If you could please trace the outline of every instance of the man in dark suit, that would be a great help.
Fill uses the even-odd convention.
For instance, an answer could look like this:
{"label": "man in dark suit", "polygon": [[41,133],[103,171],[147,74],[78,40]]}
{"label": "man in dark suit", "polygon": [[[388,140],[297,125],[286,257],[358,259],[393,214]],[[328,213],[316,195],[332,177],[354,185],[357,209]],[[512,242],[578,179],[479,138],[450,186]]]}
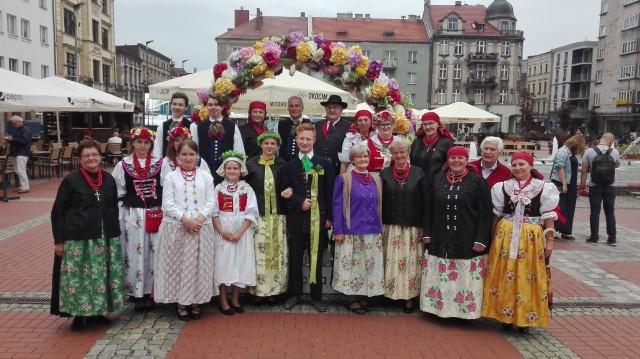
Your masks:
{"label": "man in dark suit", "polygon": [[183,127],[188,129],[190,127],[191,123],[190,119],[186,116],[184,114],[189,105],[189,101],[187,95],[181,92],[177,92],[172,94],[170,102],[171,106],[172,117],[168,119],[158,126],[156,130],[156,137],[153,148],[153,155],[159,157],[164,157],[166,154],[166,148],[167,134],[169,130],[175,127]]}
{"label": "man in dark suit", "polygon": [[321,105],[325,107],[326,113],[326,119],[318,122],[314,124],[316,130],[317,140],[313,146],[314,154],[327,158],[331,164],[335,176],[339,175],[340,163],[337,154],[341,151],[343,143],[351,123],[347,120],[341,119],[342,112],[349,105],[345,102],[343,102],[341,97],[337,95],[331,95],[327,101],[321,102]]}
{"label": "man in dark suit", "polygon": [[291,119],[283,119],[278,122],[278,133],[282,140],[279,150],[278,156],[287,162],[296,157],[299,151],[296,142],[296,128],[301,123],[310,122],[310,120],[302,118],[304,109],[304,105],[302,99],[297,96],[293,96],[288,99],[288,111]]}
{"label": "man in dark suit", "polygon": [[506,166],[500,163],[499,157],[503,149],[503,141],[498,137],[488,136],[480,143],[481,151],[481,159],[469,163],[475,168],[476,173],[482,176],[487,182],[490,188],[498,182],[506,181],[511,175],[511,170]]}
{"label": "man in dark suit", "polygon": [[296,139],[300,153],[285,165],[282,170],[281,194],[285,201],[287,209],[287,219],[289,258],[289,272],[288,293],[289,297],[284,304],[284,308],[289,310],[296,306],[302,293],[303,282],[302,271],[304,253],[306,248],[310,261],[310,273],[309,280],[313,305],[318,312],[326,312],[326,307],[322,300],[322,262],[323,250],[327,245],[327,238],[326,231],[332,226],[332,204],[333,184],[335,178],[332,167],[328,160],[314,153],[313,147],[316,137],[314,126],[308,122],[298,125]]}

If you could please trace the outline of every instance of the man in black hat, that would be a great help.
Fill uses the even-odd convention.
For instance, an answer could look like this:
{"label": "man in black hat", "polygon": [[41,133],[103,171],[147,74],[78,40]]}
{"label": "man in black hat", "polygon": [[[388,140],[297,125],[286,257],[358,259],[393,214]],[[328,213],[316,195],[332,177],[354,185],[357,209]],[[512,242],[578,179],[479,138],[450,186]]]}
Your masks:
{"label": "man in black hat", "polygon": [[327,101],[321,102],[321,105],[325,107],[326,113],[326,119],[315,123],[314,125],[317,133],[317,138],[313,149],[314,153],[329,160],[334,170],[336,177],[340,172],[340,162],[338,158],[338,154],[341,150],[345,138],[351,123],[345,119],[341,119],[342,112],[349,105],[345,102],[343,102],[341,97],[337,95],[331,95]]}

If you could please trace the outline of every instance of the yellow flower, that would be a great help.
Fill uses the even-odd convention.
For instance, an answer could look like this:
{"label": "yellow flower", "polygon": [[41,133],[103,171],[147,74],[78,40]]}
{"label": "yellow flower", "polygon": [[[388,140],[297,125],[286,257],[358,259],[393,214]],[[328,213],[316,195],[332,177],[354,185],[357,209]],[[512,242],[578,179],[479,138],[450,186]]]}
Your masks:
{"label": "yellow flower", "polygon": [[304,42],[300,42],[296,48],[296,60],[302,62],[306,62],[310,60],[311,58],[311,46]]}
{"label": "yellow flower", "polygon": [[330,59],[330,61],[334,63],[335,64],[342,65],[346,63],[348,59],[348,54],[347,52],[344,48],[336,47],[332,50],[332,55]]}
{"label": "yellow flower", "polygon": [[235,87],[231,81],[231,80],[224,78],[220,78],[216,80],[214,87],[214,91],[216,95],[223,97],[225,97],[231,93],[235,88]]}
{"label": "yellow flower", "polygon": [[359,75],[357,76],[364,77],[366,74],[368,66],[362,67],[364,66],[359,66],[355,68],[355,72]]}
{"label": "yellow flower", "polygon": [[265,77],[268,78],[275,78],[275,75],[273,71],[271,70],[266,70],[264,74]]}
{"label": "yellow flower", "polygon": [[393,133],[404,134],[408,132],[409,128],[410,125],[408,120],[403,116],[398,116],[398,117],[395,122],[393,128]]}
{"label": "yellow flower", "polygon": [[361,61],[360,66],[364,67],[365,69],[369,69],[368,68],[370,64],[370,59],[367,57],[363,55],[361,58]]}
{"label": "yellow flower", "polygon": [[374,83],[371,89],[372,97],[377,99],[382,98],[386,96],[388,92],[388,88],[386,85],[379,83]]}
{"label": "yellow flower", "polygon": [[267,69],[267,65],[264,63],[263,63],[253,67],[252,71],[252,75],[256,76],[264,74]]}
{"label": "yellow flower", "polygon": [[361,47],[359,45],[355,45],[351,47],[350,47],[349,51],[353,51],[361,55],[362,55],[362,52],[363,54]]}
{"label": "yellow flower", "polygon": [[253,46],[256,52],[256,54],[261,56],[263,53],[263,41],[257,41]]}
{"label": "yellow flower", "polygon": [[204,120],[209,118],[209,113],[207,108],[205,107],[200,110],[199,115],[201,120]]}

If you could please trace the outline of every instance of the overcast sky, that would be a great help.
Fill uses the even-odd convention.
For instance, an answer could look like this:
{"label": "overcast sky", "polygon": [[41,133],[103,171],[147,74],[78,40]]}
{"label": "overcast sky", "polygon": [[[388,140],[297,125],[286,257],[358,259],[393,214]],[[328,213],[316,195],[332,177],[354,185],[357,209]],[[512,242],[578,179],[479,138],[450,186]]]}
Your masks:
{"label": "overcast sky", "polygon": [[[182,67],[182,60],[189,59],[185,64],[186,71],[201,70],[212,67],[216,61],[216,47],[215,38],[234,26],[234,10],[241,7],[250,10],[250,19],[255,18],[256,8],[260,8],[264,16],[297,16],[304,11],[308,16],[333,17],[339,12],[368,13],[374,18],[399,18],[403,15],[413,14],[422,15],[424,4],[422,0],[365,1],[345,0],[304,1],[296,0],[246,0],[234,1],[212,0],[117,0],[115,4],[115,33],[117,45],[141,43],[154,40],[149,46],[174,60],[178,67]],[[545,52],[553,48],[584,40],[596,40],[599,23],[600,0],[511,0],[518,23],[518,29],[525,32],[524,57]],[[433,0],[431,5],[453,5],[456,0]],[[479,4],[488,6],[493,0],[462,1],[471,5]]]}

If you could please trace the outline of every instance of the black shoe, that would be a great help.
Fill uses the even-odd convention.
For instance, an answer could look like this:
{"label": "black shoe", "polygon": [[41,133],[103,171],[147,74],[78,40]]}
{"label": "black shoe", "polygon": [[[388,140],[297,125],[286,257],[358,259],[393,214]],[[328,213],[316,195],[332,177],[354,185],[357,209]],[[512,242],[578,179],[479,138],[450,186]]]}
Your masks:
{"label": "black shoe", "polygon": [[189,314],[189,311],[186,306],[182,306],[178,305],[177,308],[177,318],[183,321],[189,321],[191,318]]}
{"label": "black shoe", "polygon": [[598,245],[598,241],[596,238],[595,240],[590,238],[586,240],[586,243],[592,245],[596,246]]}
{"label": "black shoe", "polygon": [[192,304],[190,310],[190,318],[196,320],[201,318],[200,309],[199,305],[195,304]]}
{"label": "black shoe", "polygon": [[220,312],[224,314],[225,315],[229,316],[233,316],[235,313],[234,309],[232,309],[232,307],[227,308],[229,309],[222,309],[222,308],[220,305],[219,308]]}
{"label": "black shoe", "polygon": [[529,327],[518,327],[518,330],[520,334],[528,334],[529,332]]}
{"label": "black shoe", "polygon": [[500,330],[504,332],[508,332],[512,330],[513,326],[513,324],[507,323],[502,323],[500,329]]}
{"label": "black shoe", "polygon": [[241,306],[235,306],[231,305],[231,307],[233,310],[235,312],[239,314],[246,312],[244,307],[240,305]]}
{"label": "black shoe", "polygon": [[85,318],[76,316],[73,320],[71,325],[70,328],[73,331],[81,331],[85,326]]}
{"label": "black shoe", "polygon": [[607,242],[608,245],[612,246],[616,246],[616,240],[614,239],[609,239]]}
{"label": "black shoe", "polygon": [[86,318],[86,322],[88,323],[105,324],[111,323],[111,319],[108,318],[102,315],[97,315],[99,316],[93,316]]}
{"label": "black shoe", "polygon": [[567,234],[562,234],[561,237],[562,239],[569,240],[575,240],[575,237],[573,235]]}
{"label": "black shoe", "polygon": [[412,307],[409,307],[403,306],[403,312],[406,314],[410,314],[414,313],[415,309],[412,305]]}
{"label": "black shoe", "polygon": [[320,301],[314,300],[313,299],[312,303],[317,312],[326,312],[327,310],[327,308],[325,304]]}
{"label": "black shoe", "polygon": [[366,312],[360,305],[357,300],[352,302],[347,302],[345,303],[345,307],[350,311],[355,314],[362,315],[366,314]]}
{"label": "black shoe", "polygon": [[299,297],[295,296],[292,296],[287,299],[283,305],[284,309],[289,310],[293,309],[298,303],[299,301]]}

